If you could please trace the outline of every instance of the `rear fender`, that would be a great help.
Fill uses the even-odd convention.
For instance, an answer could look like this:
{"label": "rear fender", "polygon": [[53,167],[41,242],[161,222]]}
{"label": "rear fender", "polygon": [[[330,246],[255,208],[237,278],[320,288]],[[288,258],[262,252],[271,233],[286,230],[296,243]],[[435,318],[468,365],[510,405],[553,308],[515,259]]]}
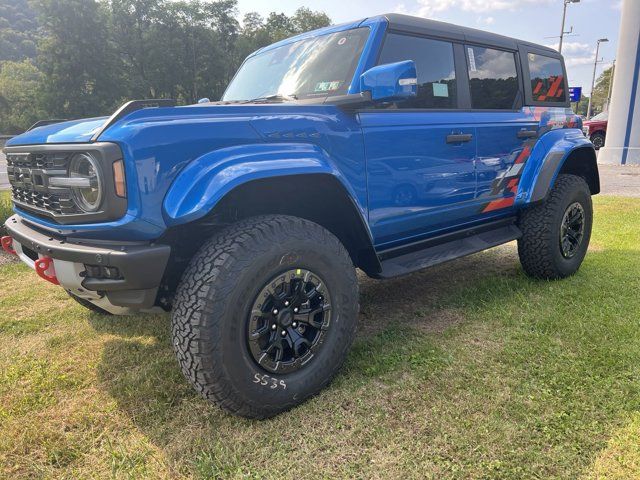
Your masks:
{"label": "rear fender", "polygon": [[198,158],[184,168],[173,183],[164,199],[163,212],[167,226],[174,226],[191,222],[206,216],[227,193],[239,186],[251,181],[276,177],[309,174],[327,174],[336,177],[351,197],[363,221],[366,217],[365,207],[358,203],[357,197],[325,151],[316,145],[296,143],[280,143],[278,144],[256,144],[236,146],[213,151]]}
{"label": "rear fender", "polygon": [[[595,152],[590,141],[578,129],[558,129],[549,132],[542,136],[533,149],[530,160],[526,162],[519,185],[516,205],[530,204],[544,200],[553,186],[567,159],[575,152],[581,149],[587,149],[593,152],[593,156],[595,160]],[[599,189],[599,182],[596,182],[598,188],[592,188],[592,193],[598,193]],[[597,175],[597,166],[595,174]]]}

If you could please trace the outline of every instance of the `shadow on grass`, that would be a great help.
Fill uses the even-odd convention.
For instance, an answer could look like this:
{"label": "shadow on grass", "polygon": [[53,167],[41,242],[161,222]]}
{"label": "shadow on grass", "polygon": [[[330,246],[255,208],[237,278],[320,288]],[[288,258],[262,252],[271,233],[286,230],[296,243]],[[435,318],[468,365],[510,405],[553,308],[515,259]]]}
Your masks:
{"label": "shadow on grass", "polygon": [[[411,357],[412,349],[427,336],[442,333],[464,320],[461,313],[451,310],[457,301],[457,293],[488,277],[498,275],[507,280],[520,276],[514,246],[510,245],[421,272],[388,281],[374,281],[360,274],[361,296],[360,327],[353,350],[339,379],[364,381],[399,368]],[[122,317],[91,314],[89,322],[97,332],[118,336],[106,343],[99,369],[99,377],[122,408],[143,425],[157,422],[172,415],[171,408],[185,399],[197,397],[182,377],[171,348],[169,315],[145,315]],[[433,352],[435,364],[440,353],[434,347]],[[509,295],[508,289],[504,289],[500,294]]]}

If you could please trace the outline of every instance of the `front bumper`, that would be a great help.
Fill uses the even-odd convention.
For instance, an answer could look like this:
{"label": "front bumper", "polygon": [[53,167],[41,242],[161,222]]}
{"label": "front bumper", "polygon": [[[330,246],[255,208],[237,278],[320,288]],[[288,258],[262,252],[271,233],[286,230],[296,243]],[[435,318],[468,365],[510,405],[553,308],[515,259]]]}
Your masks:
{"label": "front bumper", "polygon": [[170,246],[150,243],[106,243],[68,240],[62,237],[55,238],[45,231],[39,231],[37,227],[27,222],[17,214],[8,219],[5,225],[9,235],[13,240],[13,248],[21,260],[35,270],[35,262],[40,258],[48,257],[52,259],[56,277],[62,287],[72,294],[89,301],[103,309],[116,314],[123,314],[154,309],[158,290],[166,268],[171,250]]}

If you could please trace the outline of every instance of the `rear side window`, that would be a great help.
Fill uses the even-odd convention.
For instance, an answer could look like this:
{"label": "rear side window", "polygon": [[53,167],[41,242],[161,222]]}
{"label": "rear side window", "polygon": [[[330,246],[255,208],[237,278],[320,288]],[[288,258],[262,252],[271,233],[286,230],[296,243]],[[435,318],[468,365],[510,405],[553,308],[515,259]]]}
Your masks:
{"label": "rear side window", "polygon": [[379,60],[378,64],[396,63],[400,61],[413,60],[416,65],[418,80],[418,88],[417,97],[397,104],[397,108],[428,108],[451,109],[457,107],[457,96],[453,47],[452,43],[400,34],[388,33]]}
{"label": "rear side window", "polygon": [[513,109],[519,92],[515,54],[510,52],[481,47],[466,46],[472,108],[477,109]]}
{"label": "rear side window", "polygon": [[566,102],[566,93],[564,89],[565,84],[564,79],[564,73],[560,59],[554,58],[532,53],[528,53],[528,60],[533,100],[537,102]]}

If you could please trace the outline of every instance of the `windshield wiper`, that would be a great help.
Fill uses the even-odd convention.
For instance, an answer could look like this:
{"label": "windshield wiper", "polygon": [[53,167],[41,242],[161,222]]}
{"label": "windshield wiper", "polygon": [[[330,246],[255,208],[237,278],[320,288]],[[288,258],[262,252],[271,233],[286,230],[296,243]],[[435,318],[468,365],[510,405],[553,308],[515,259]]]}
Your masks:
{"label": "windshield wiper", "polygon": [[262,96],[243,102],[244,103],[253,103],[268,102],[274,100],[287,101],[291,101],[299,99],[295,94],[288,95],[278,94],[270,94],[272,95]]}

